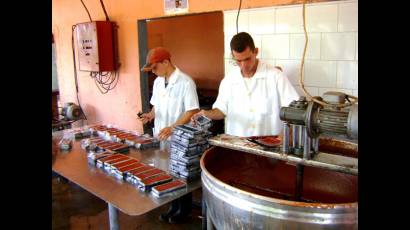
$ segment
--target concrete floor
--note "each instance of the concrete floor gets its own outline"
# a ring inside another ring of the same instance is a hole
[[[107,203],[81,188],[73,183],[62,180],[57,177],[52,177],[52,229],[57,230],[72,230],[93,229],[104,230],[109,229],[109,221],[108,216]],[[193,207],[192,212],[192,217],[184,223],[176,224],[170,224],[166,222],[162,222],[158,218],[160,214],[166,212],[169,207],[169,203],[141,216],[129,216],[119,211],[119,224],[121,230],[163,229],[201,229],[202,220],[200,207]],[[202,194],[200,189],[193,192],[193,200],[195,204],[200,204]]]

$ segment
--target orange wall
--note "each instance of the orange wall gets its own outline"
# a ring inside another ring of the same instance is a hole
[[[223,24],[223,16],[222,12],[215,12],[213,13],[201,14],[189,16],[167,18],[163,19],[149,21],[147,24],[148,30],[148,47],[150,49],[156,46],[163,46],[170,50],[172,57],[172,62],[182,70],[193,78],[198,88],[209,89],[218,89],[219,83],[222,79],[224,74],[224,47]]]
[[[118,36],[120,68],[119,81],[115,89],[106,94],[101,94],[87,72],[78,72],[79,95],[82,106],[85,111],[90,123],[100,121],[117,125],[122,128],[126,129],[142,131],[142,126],[136,119],[137,112],[141,110],[140,86],[139,82],[140,72],[138,48],[137,20],[152,18],[163,17],[163,0],[104,0],[105,7],[111,20],[119,25]],[[52,31],[56,45],[56,61],[61,102],[77,102],[76,98],[71,45],[71,35],[72,25],[90,20],[80,1],[64,0],[52,0]],[[189,13],[211,12],[212,11],[237,9],[239,1],[227,0],[189,0]],[[243,0],[242,9],[250,8],[301,3],[303,1],[283,0]],[[84,2],[88,9],[93,20],[106,20],[99,0],[89,0]],[[313,2],[321,2],[316,0]]]

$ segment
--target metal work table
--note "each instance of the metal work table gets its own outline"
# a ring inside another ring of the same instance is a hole
[[[285,154],[280,151],[270,150],[266,150],[262,147],[256,144],[250,142],[243,138],[235,136],[224,134],[219,135],[209,139],[209,144],[226,148],[245,152],[277,159],[282,160],[289,162],[294,163],[326,169],[350,174],[354,175],[358,175],[358,162],[357,158],[354,158],[331,154],[319,152],[310,160],[306,160],[300,157],[293,155],[289,154]]]
[[[118,179],[99,168],[89,164],[87,160],[87,154],[85,150],[81,148],[80,144],[81,140],[74,141],[71,150],[67,151],[58,149],[52,164],[52,170],[71,181],[108,203],[110,223],[110,229],[119,229],[118,220],[118,209],[129,216],[136,216],[144,214],[173,200],[178,198],[201,187],[201,181],[198,177],[198,180],[188,183],[187,189],[175,193],[175,195],[159,198],[153,197],[150,193],[141,191],[137,188],[129,183]],[[169,151],[158,149],[137,150],[134,148],[130,148],[130,152],[126,154],[139,160],[144,163],[162,170],[169,172],[168,166],[169,162]],[[72,130],[64,130],[52,133],[53,139],[57,144],[61,139],[65,132],[69,132]]]

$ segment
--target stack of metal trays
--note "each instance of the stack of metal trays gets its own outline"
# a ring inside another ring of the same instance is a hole
[[[87,156],[88,163],[95,166],[97,162],[98,159],[101,159],[105,157],[113,155],[115,153],[108,151],[98,152],[90,151]]]
[[[201,156],[205,149],[209,147],[207,140],[210,135],[208,131],[194,126],[185,124],[177,126],[173,132],[171,139],[170,152],[170,157],[169,170],[172,175],[176,177],[184,179],[189,181],[197,178],[200,176],[201,170],[199,165],[199,161]]]
[[[178,179],[176,180],[175,180],[152,187],[152,188],[151,192],[154,197],[159,198],[172,195],[177,192],[182,190],[186,190],[187,186],[187,184],[183,181],[179,179]]]
[[[115,170],[117,170],[121,168],[132,164],[137,163],[140,161],[134,158],[128,157],[130,158],[122,162],[115,163],[110,165],[109,172],[109,173],[114,174]]]
[[[132,141],[136,144],[134,144],[134,147],[138,149],[156,148],[160,146],[160,141],[156,138],[152,137],[147,134],[143,134],[145,135],[139,136]]]
[[[98,136],[103,139],[121,143],[125,144],[131,147],[136,147],[134,148],[141,149],[154,148],[159,147],[160,143],[158,139],[153,137],[148,134],[140,135],[135,134],[137,133],[122,130],[117,128],[103,125],[95,125],[88,128],[88,131],[94,135]]]
[[[121,179],[126,180],[127,174],[129,172],[140,167],[144,166],[144,164],[140,162],[136,162],[136,163],[129,164],[125,166],[121,167],[117,167],[117,168],[113,170],[113,175],[118,178]]]
[[[102,151],[111,151],[120,153],[124,153],[129,152],[129,146],[125,144],[111,141],[108,141],[98,137],[94,138],[84,139],[81,142],[81,147],[86,150],[89,151],[93,151],[97,152]]]
[[[151,191],[151,188],[157,185],[165,183],[173,180],[173,177],[167,174],[163,173],[140,181],[138,185],[139,189],[143,191]]]
[[[141,173],[154,169],[156,167],[154,167],[147,165],[144,164],[144,165],[128,172],[126,175],[126,176],[125,180],[130,183],[136,185],[140,184],[139,183],[138,179],[135,177]]]

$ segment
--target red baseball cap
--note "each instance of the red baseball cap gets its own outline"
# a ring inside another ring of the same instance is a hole
[[[163,47],[158,47],[151,49],[148,53],[146,60],[146,63],[141,70],[147,72],[152,70],[152,66],[154,63],[161,62],[166,59],[170,60],[171,55],[168,50]]]

